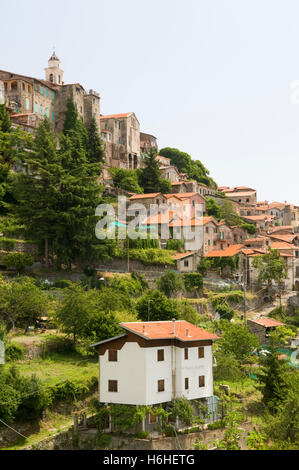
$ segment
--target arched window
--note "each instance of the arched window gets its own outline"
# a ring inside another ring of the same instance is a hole
[[[54,78],[52,72],[49,77],[51,83],[52,82],[53,84]]]

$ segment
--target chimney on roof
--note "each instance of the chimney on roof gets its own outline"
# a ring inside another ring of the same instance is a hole
[[[175,321],[177,320],[173,319],[172,320],[172,334],[175,335]]]
[[[143,329],[142,333],[145,334],[145,324],[143,324]]]

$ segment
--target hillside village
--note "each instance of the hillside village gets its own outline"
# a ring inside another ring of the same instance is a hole
[[[159,148],[157,137],[143,131],[135,112],[101,115],[100,94],[92,89],[87,93],[80,83],[65,84],[58,56],[53,51],[42,79],[0,70],[0,232],[0,339],[3,346],[0,355],[0,448],[81,448],[174,449],[179,445],[189,449],[258,449],[298,449],[298,404],[299,250],[299,207],[291,202],[259,201],[257,190],[247,186],[218,186],[203,163],[175,147]],[[129,228],[136,215],[136,204],[140,206],[137,236],[131,238]],[[198,230],[200,245],[190,249],[186,235]],[[106,217],[105,238],[99,237],[96,227]],[[227,433],[234,432],[234,444],[228,444]],[[124,212],[120,214],[121,198],[125,201]],[[101,205],[105,210],[96,212]]]

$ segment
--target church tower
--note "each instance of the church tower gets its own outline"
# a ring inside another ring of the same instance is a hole
[[[46,74],[46,81],[48,81],[56,85],[62,85],[63,83],[63,70],[60,69],[60,61],[58,57],[56,56],[55,51],[54,51],[50,58],[48,62],[48,66],[45,70]]]

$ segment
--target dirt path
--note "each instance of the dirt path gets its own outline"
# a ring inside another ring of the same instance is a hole
[[[271,311],[280,306],[280,300],[281,299],[277,298],[266,307],[264,307],[260,309],[256,309],[252,310],[247,313],[247,318],[252,319],[268,316]],[[289,298],[297,294],[295,293],[297,292],[289,292],[283,295],[282,294],[281,300],[282,306],[286,306]]]

